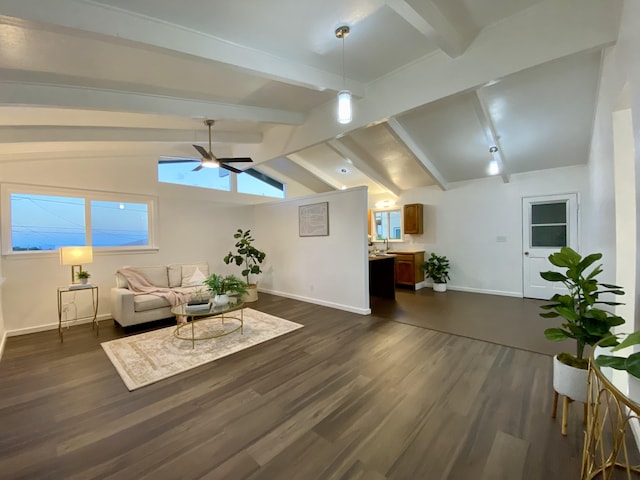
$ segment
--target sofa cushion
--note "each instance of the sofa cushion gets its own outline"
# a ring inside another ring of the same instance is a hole
[[[208,271],[204,272],[201,269],[198,265],[189,266],[185,265],[182,269],[182,276],[181,287],[199,287],[203,286],[203,281],[207,279],[208,275]]]
[[[128,266],[126,267],[141,273],[150,283],[156,286],[167,288],[169,285],[168,275],[166,266]],[[116,276],[116,283],[119,288],[128,288],[128,282],[122,275],[118,274]]]
[[[168,300],[164,298],[157,295],[149,294],[143,294],[134,296],[134,311],[138,312],[151,310],[164,307],[170,306]]]
[[[183,267],[187,267],[188,269],[192,269],[191,277],[195,271],[195,267],[198,267],[203,274],[207,277],[209,276],[209,267],[208,263],[204,262],[200,262],[195,264],[171,264],[167,266],[168,273],[169,285],[171,288],[178,287],[182,287],[183,271]]]

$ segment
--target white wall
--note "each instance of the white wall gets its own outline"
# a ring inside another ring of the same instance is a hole
[[[153,195],[158,197],[159,223],[159,251],[123,254],[96,253],[92,264],[84,266],[92,274],[91,281],[100,287],[99,304],[99,317],[109,317],[109,290],[114,284],[114,271],[124,265],[153,265],[184,262],[207,261],[212,269],[224,273],[237,273],[234,268],[223,263],[222,258],[234,246],[233,234],[237,228],[251,228],[253,219],[252,206],[231,207],[217,202],[221,198],[225,200],[246,196],[157,183],[155,159],[123,158],[109,159],[83,158],[83,159],[48,161],[31,161],[24,163],[3,163],[0,181],[11,183],[24,183],[105,191]],[[57,305],[56,288],[70,283],[70,268],[59,264],[57,252],[42,255],[4,256],[0,269],[6,280],[2,287],[4,326],[11,334],[27,333],[57,326]],[[81,316],[89,311],[89,295],[77,293],[77,301]]]
[[[626,318],[628,323],[625,330],[640,329],[640,320],[637,306],[640,299],[640,257],[637,253],[637,245],[640,238],[640,208],[638,194],[640,187],[640,60],[637,47],[640,43],[640,31],[637,27],[640,20],[640,3],[633,0],[625,0],[617,43],[605,52],[594,131],[594,138],[590,161],[591,167],[591,183],[599,189],[594,196],[594,202],[602,198],[607,205],[612,197],[616,199],[616,218],[621,221],[612,227],[610,219],[597,217],[600,222],[599,231],[594,232],[593,242],[602,242],[604,248],[609,248],[617,242],[618,265],[625,262],[633,265],[633,274],[624,270],[620,272],[623,279],[632,274],[635,278],[630,285],[621,285],[627,287],[627,295],[621,300],[627,303],[627,310],[635,319]],[[631,165],[627,164],[627,179],[624,174],[616,179],[615,188],[608,177],[607,169],[612,169],[613,158],[617,161],[620,150],[614,154],[614,145],[621,149],[619,137],[614,143],[614,117],[620,125],[621,115],[630,115],[632,124],[631,139],[627,139],[627,154],[633,157],[635,172],[631,173]],[[635,225],[630,232],[628,223],[623,222],[631,213],[635,216]],[[625,97],[624,108],[629,112],[616,115],[621,97]],[[622,189],[622,193],[616,197],[615,189]],[[629,201],[635,202],[635,206],[624,205]],[[607,215],[610,210],[609,206],[601,215]],[[599,177],[605,171],[604,180]]]
[[[364,314],[369,313],[367,233],[367,187],[360,187],[351,189],[255,206],[255,235],[268,254],[259,283],[260,290],[332,307]],[[322,202],[329,202],[329,236],[309,237],[299,237],[298,224],[298,206]]]
[[[509,183],[504,183],[500,177],[494,177],[451,185],[449,190],[441,192],[432,187],[414,190],[399,197],[398,204],[425,203],[425,234],[409,236],[409,241],[401,245],[411,248],[423,248],[429,253],[433,251],[449,258],[451,265],[449,288],[467,291],[514,296],[522,296],[523,261],[522,228],[522,197],[578,192],[580,198],[588,197],[588,166],[577,166],[564,168],[512,175]],[[582,246],[586,233],[583,228],[580,237]],[[579,218],[584,218],[584,207]],[[378,199],[371,199],[371,206]]]
[[[233,235],[238,228],[251,229],[256,239],[256,246],[267,253],[265,272],[260,278],[260,289],[312,302],[362,313],[369,313],[366,243],[366,188],[362,188],[290,200],[270,202],[262,206],[253,206],[250,202],[268,202],[267,198],[157,183],[156,159],[139,157],[121,158],[82,158],[2,163],[0,182],[151,195],[158,197],[159,251],[119,254],[95,252],[93,263],[84,267],[92,274],[91,281],[99,287],[99,318],[110,317],[109,296],[116,269],[125,265],[153,265],[207,261],[212,271],[240,275],[240,267],[224,264],[223,258],[235,246]],[[0,339],[4,329],[11,334],[21,334],[57,327],[57,287],[68,285],[70,281],[70,268],[59,264],[57,252],[4,256],[0,265],[0,271],[6,279],[1,291]],[[322,202],[330,202],[330,237],[298,238],[297,205]],[[76,293],[80,317],[90,312],[90,295]]]

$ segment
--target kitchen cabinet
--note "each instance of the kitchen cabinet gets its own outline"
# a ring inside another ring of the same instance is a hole
[[[404,226],[404,234],[423,234],[423,204],[407,204],[403,206]]]
[[[421,268],[421,266],[424,262],[424,251],[416,252],[388,251],[396,256],[395,272],[396,274],[396,284],[399,285],[410,286],[415,288],[416,284],[424,281],[424,273]]]

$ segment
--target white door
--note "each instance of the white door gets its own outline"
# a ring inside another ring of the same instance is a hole
[[[564,286],[559,283],[547,282],[540,276],[540,272],[554,269],[559,270],[548,262],[548,256],[564,246],[568,246],[578,251],[578,202],[577,193],[539,197],[523,197],[523,212],[523,297],[542,299],[550,299],[555,293],[566,292]]]

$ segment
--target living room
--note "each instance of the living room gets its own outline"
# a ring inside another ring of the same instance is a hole
[[[90,191],[153,197],[157,202],[155,243],[149,250],[120,252],[95,250],[93,263],[86,266],[100,290],[98,319],[110,319],[108,290],[114,285],[114,271],[125,265],[151,265],[207,261],[215,272],[238,273],[236,268],[224,264],[223,258],[232,246],[236,228],[251,229],[261,249],[269,253],[259,283],[262,292],[365,316],[371,312],[367,278],[366,211],[388,195],[371,193],[359,186],[318,193],[293,180],[287,183],[287,199],[277,200],[237,193],[194,188],[158,182],[158,150],[139,152],[127,136],[122,141],[124,149],[85,152],[80,139],[42,148],[12,138],[8,132],[0,156],[0,182],[4,185],[26,185],[72,192]],[[624,285],[628,292],[635,292],[638,267],[636,253],[636,163],[640,133],[632,127],[632,115],[640,111],[640,60],[633,50],[640,40],[636,27],[640,12],[635,2],[627,1],[610,6],[623,12],[617,40],[604,49],[588,157],[576,165],[512,174],[507,183],[499,176],[449,183],[446,190],[433,185],[400,192],[396,204],[421,203],[425,205],[425,235],[410,238],[410,244],[448,255],[452,263],[450,289],[512,297],[522,297],[523,282],[522,235],[522,198],[576,192],[580,198],[579,241],[580,250],[603,252],[607,280]],[[0,356],[9,338],[57,328],[55,288],[69,283],[69,267],[61,265],[56,252],[19,255],[8,254],[5,242],[0,267]],[[328,201],[330,236],[305,238],[298,235],[298,206]],[[270,157],[265,151],[286,151],[281,131],[265,133],[265,145],[238,148],[233,154],[249,151],[257,160]],[[294,145],[311,130],[329,128],[320,124],[334,122],[332,110],[313,114],[309,123],[299,127],[290,145]],[[633,298],[628,296],[625,317],[638,329]],[[630,131],[631,139],[621,154],[619,138]],[[8,208],[3,197],[3,220]]]

